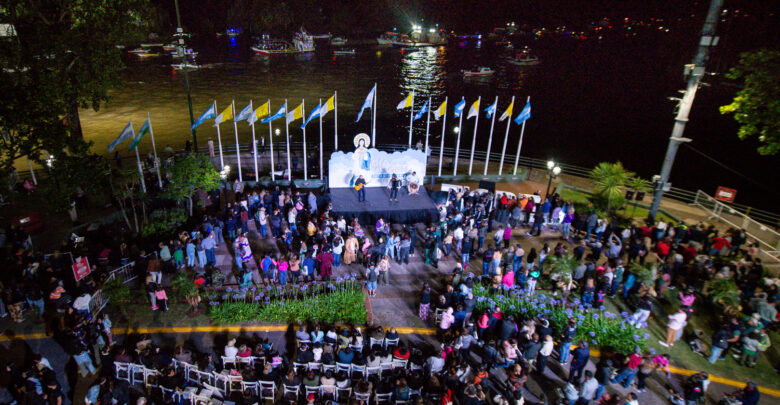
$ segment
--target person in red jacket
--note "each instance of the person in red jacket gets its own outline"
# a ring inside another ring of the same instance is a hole
[[[722,250],[727,247],[731,249],[731,244],[728,240],[724,238],[717,234],[712,240],[712,244],[709,252],[711,256],[719,255]]]

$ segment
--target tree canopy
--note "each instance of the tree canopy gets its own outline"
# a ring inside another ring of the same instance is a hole
[[[757,151],[763,155],[774,155],[780,152],[780,50],[760,49],[742,54],[739,63],[727,73],[728,78],[736,80],[744,80],[744,87],[738,91],[732,103],[720,107],[720,113],[725,114],[733,114],[735,119],[740,125],[738,133],[739,138],[743,140],[752,137],[757,137],[761,145]]]
[[[192,198],[198,189],[202,189],[208,191],[215,189],[218,185],[220,180],[219,174],[211,163],[208,158],[202,155],[185,155],[185,156],[177,158],[168,173],[170,182],[167,186],[163,196],[177,201],[187,199],[189,203],[189,208],[190,216],[192,213]]]

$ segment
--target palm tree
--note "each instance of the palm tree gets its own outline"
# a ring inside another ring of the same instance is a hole
[[[635,275],[637,281],[640,281],[649,287],[653,288],[657,274],[657,269],[655,264],[647,262],[643,264],[638,261],[633,261],[629,267],[628,270]]]
[[[650,189],[650,181],[634,176],[629,179],[626,184],[627,188],[634,191],[635,194],[639,192],[648,192]],[[633,219],[635,211],[636,207],[636,204],[631,204],[633,205],[631,217]]]
[[[557,280],[561,279],[564,280],[570,280],[578,264],[578,262],[572,254],[566,254],[559,257],[554,256],[547,259],[546,262],[549,262],[550,275],[552,279]]]
[[[634,177],[634,173],[624,168],[621,162],[616,163],[602,162],[592,169],[589,175],[590,179],[594,182],[594,192],[599,195],[607,199],[606,213],[609,214],[611,207],[612,200],[622,196],[626,185],[630,178]]]

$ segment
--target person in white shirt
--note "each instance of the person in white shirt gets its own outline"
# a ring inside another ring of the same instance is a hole
[[[461,226],[457,226],[453,232],[453,239],[454,239],[457,252],[460,253],[461,251],[462,245],[462,241],[464,237],[464,232]]]
[[[582,386],[580,390],[580,394],[578,403],[587,404],[592,400],[596,399],[595,394],[598,388],[598,381],[594,377],[592,371],[588,370],[584,372],[586,379]]]
[[[230,339],[225,347],[224,352],[225,357],[231,358],[235,358],[237,356],[238,352],[238,348],[235,347],[236,341],[235,337],[234,339]]]
[[[434,356],[429,357],[426,361],[426,366],[431,373],[436,373],[444,369],[445,364],[445,360],[440,356]]]
[[[75,299],[72,306],[76,311],[85,316],[85,317],[89,315],[89,306],[91,299],[91,294],[85,293]]]
[[[675,339],[679,330],[685,326],[687,318],[687,313],[680,307],[675,313],[668,316],[669,321],[667,325],[667,336],[665,342],[659,340],[659,344],[665,347],[673,346]]]
[[[538,354],[538,357],[536,365],[537,371],[541,374],[543,374],[546,368],[548,358],[551,354],[554,347],[554,343],[552,335],[547,335]]]

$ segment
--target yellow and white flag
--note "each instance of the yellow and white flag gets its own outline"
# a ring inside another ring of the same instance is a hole
[[[303,104],[301,104],[292,111],[288,112],[286,116],[286,120],[287,124],[288,124],[298,119],[304,118],[303,117]]]
[[[270,114],[269,102],[266,102],[261,106],[256,109],[247,119],[248,123],[251,125],[258,120],[264,118]]]
[[[329,112],[335,109],[335,95],[329,98],[320,108],[319,114],[322,118],[323,117]]]
[[[513,103],[514,105],[513,101],[508,107],[504,113],[500,116],[499,121],[503,121],[506,119],[511,117],[513,113]]]
[[[478,116],[479,109],[480,99],[479,99],[473,103],[470,108],[467,117],[467,119]]]
[[[413,92],[408,95],[408,96],[398,103],[397,108],[399,110],[412,107],[413,103],[414,94]]]
[[[233,118],[233,113],[232,104],[231,104],[221,113],[215,118],[215,122],[214,126],[216,126],[223,122],[230,120]]]
[[[446,110],[447,106],[446,107],[447,102],[445,100],[437,109],[433,111],[435,120],[439,120],[440,118],[446,114]]]

